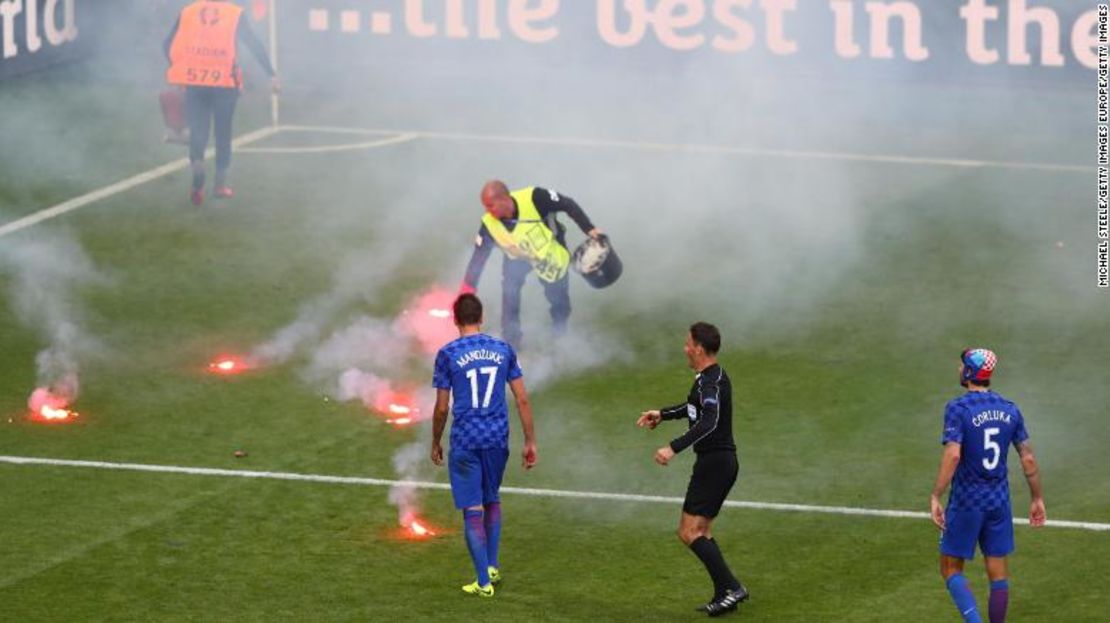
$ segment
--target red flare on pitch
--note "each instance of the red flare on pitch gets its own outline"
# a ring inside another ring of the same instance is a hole
[[[437,531],[427,522],[411,516],[406,522],[402,524],[402,537],[412,540],[419,540],[437,536]]]
[[[425,352],[430,354],[434,353],[445,344],[458,337],[457,329],[452,320],[451,308],[455,299],[455,292],[439,286],[432,286],[417,297],[409,304],[398,319],[398,323],[403,331],[418,341]]]
[[[58,422],[71,420],[73,418],[77,417],[78,413],[62,408],[52,408],[44,404],[39,411],[33,414],[33,418],[43,421],[53,421]]]
[[[410,415],[417,409],[404,405],[392,403],[388,407],[388,412],[402,417],[390,418],[386,419],[386,422],[398,426],[404,426],[412,423],[414,420]]]
[[[27,401],[31,412],[31,419],[40,422],[68,422],[76,418],[79,414],[67,408],[69,401],[66,397],[53,394],[48,388],[36,388]]]
[[[414,520],[409,527],[413,534],[417,536],[434,536],[437,534],[433,531],[432,531],[425,527],[417,521]]]
[[[373,410],[386,417],[385,422],[399,427],[408,425],[419,420],[420,409],[414,405],[415,399],[410,391],[388,389],[378,394],[373,401]]]
[[[232,356],[223,356],[208,364],[207,370],[211,373],[225,375],[235,375],[243,372],[251,367],[245,361],[240,358]]]

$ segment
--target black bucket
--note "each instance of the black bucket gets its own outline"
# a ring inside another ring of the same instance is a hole
[[[613,248],[608,237],[603,235],[596,239],[588,238],[574,250],[571,260],[571,265],[593,288],[604,288],[616,282],[622,273],[623,267],[621,260]]]

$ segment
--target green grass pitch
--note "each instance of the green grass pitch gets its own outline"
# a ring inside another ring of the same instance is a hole
[[[733,380],[741,475],[731,499],[924,511],[937,464],[942,407],[956,392],[957,353],[967,345],[987,345],[1001,354],[996,388],[1022,405],[1043,470],[1049,519],[1110,522],[1107,356],[1110,299],[1094,288],[1089,176],[1076,172],[591,147],[419,139],[387,147],[326,153],[239,154],[232,173],[238,197],[222,207],[188,205],[186,173],[170,175],[5,237],[0,247],[70,241],[84,250],[100,278],[71,284],[68,307],[99,345],[83,356],[78,422],[46,426],[22,419],[44,334],[16,312],[18,267],[0,269],[0,455],[393,478],[393,454],[421,433],[387,425],[357,404],[323,400],[323,385],[305,374],[312,346],[282,364],[227,378],[205,374],[204,365],[220,351],[244,352],[296,318],[303,305],[335,292],[337,275],[352,275],[358,291],[336,308],[324,331],[338,329],[361,313],[388,319],[428,283],[458,280],[478,219],[477,190],[487,176],[551,186],[576,197],[619,247],[627,273],[611,290],[593,291],[575,276],[573,325],[597,337],[533,392],[541,464],[526,474],[517,465],[518,424],[506,486],[682,496],[692,457],[681,455],[666,470],[651,463],[652,451],[680,431],[676,423],[649,434],[632,426],[639,410],[681,401],[691,380],[681,353],[685,327],[700,318],[720,324],[726,341],[721,361]],[[442,534],[420,542],[396,538],[396,512],[382,487],[0,464],[0,621],[438,620],[691,621],[711,590],[703,569],[675,537],[679,505],[504,495],[503,584],[494,600],[467,599],[458,589],[472,575],[457,517],[446,491],[422,491],[423,514]],[[937,532],[928,520],[726,509],[714,527],[724,553],[754,595],[737,616],[754,621],[940,621],[957,619],[937,570]],[[36,128],[5,121],[0,211],[4,223],[183,155],[159,142],[159,118],[151,95],[114,99],[118,91],[81,85],[82,107],[99,122]],[[1017,526],[1010,615],[1020,621],[1099,621],[1110,608],[1105,581],[1110,532]],[[49,83],[27,80],[0,89],[0,110],[33,105],[43,118],[70,119],[75,105],[59,104]],[[327,145],[366,137],[281,132],[255,147]],[[1070,162],[1071,148],[1032,128],[1035,160]],[[299,106],[293,92],[287,114],[303,122],[342,120],[345,110]],[[539,287],[525,289],[531,339],[543,341],[544,313]],[[264,123],[264,101],[248,94],[237,122],[240,134]],[[494,258],[480,284],[496,331],[499,260]],[[432,364],[417,356],[398,363],[399,376],[426,385]],[[1011,457],[1015,515],[1026,513],[1028,493]],[[986,581],[976,560],[967,573],[983,607]],[[415,111],[395,127],[436,125]],[[42,142],[73,145],[46,162]],[[869,152],[901,153],[896,144],[875,143]],[[980,157],[1002,160],[1006,154],[983,145]],[[427,465],[426,477],[445,483],[446,474]],[[521,354],[527,382],[532,350]]]

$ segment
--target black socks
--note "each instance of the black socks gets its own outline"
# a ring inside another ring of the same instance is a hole
[[[720,598],[728,590],[736,590],[740,588],[740,584],[729,568],[715,540],[702,536],[690,543],[689,547],[698,557],[706,568],[714,584],[715,590],[715,598]]]

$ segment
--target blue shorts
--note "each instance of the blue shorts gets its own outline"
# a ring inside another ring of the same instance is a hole
[[[950,556],[969,560],[974,558],[976,542],[985,557],[1005,557],[1014,551],[1014,539],[1012,513],[1008,505],[1002,508],[986,511],[955,511],[951,509],[946,510],[946,528],[941,535],[940,544],[940,553]]]
[[[451,448],[448,459],[448,466],[452,493],[456,508],[462,509],[499,502],[499,492],[509,453],[508,448],[498,448],[471,450]]]

